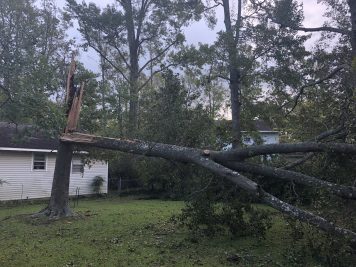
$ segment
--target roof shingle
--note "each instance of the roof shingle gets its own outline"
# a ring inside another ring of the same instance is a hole
[[[56,150],[58,147],[59,142],[58,139],[50,138],[36,129],[30,125],[16,125],[12,123],[0,122],[0,147],[7,148],[37,149]]]

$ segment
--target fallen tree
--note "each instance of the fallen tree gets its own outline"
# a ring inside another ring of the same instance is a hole
[[[330,153],[356,155],[356,145],[343,143],[324,143],[316,142],[327,136],[340,133],[340,129],[322,134],[320,138],[303,143],[262,145],[239,148],[229,151],[215,151],[137,140],[119,139],[103,137],[76,132],[83,92],[83,83],[80,89],[76,89],[73,84],[75,65],[73,58],[72,66],[67,78],[67,116],[68,120],[64,133],[60,137],[50,201],[47,207],[34,216],[39,216],[43,215],[52,218],[57,218],[69,216],[73,214],[69,206],[69,193],[70,169],[73,150],[73,145],[113,150],[152,157],[157,157],[182,162],[195,164],[204,168],[217,175],[225,178],[262,202],[296,219],[313,225],[322,230],[348,239],[356,243],[356,233],[338,226],[331,222],[319,216],[287,203],[268,193],[258,184],[240,173],[241,172],[260,175],[290,181],[308,186],[325,189],[332,194],[348,199],[356,199],[356,188],[352,186],[334,184],[317,178],[293,171],[268,166],[249,163],[247,159],[263,155],[278,154],[285,154],[298,152],[307,153],[307,155],[326,152]]]
[[[356,242],[356,233],[350,230],[342,228],[327,220],[310,212],[300,209],[277,198],[265,191],[258,184],[237,171],[241,171],[275,177],[315,187],[326,188],[332,193],[345,198],[356,199],[356,188],[351,186],[346,186],[329,183],[313,177],[290,171],[243,162],[243,159],[260,155],[276,153],[309,152],[313,152],[317,153],[324,152],[342,153],[356,155],[356,145],[336,143],[308,143],[268,145],[254,146],[227,151],[211,151],[166,144],[135,140],[119,139],[97,136],[75,132],[62,135],[60,139],[62,143],[69,144],[73,144],[113,150],[152,157],[156,157],[188,163],[192,163],[205,168],[216,174],[225,178],[257,198],[262,202],[298,220],[311,224],[324,231],[350,239],[352,242]]]
[[[343,237],[356,243],[356,233],[338,226],[322,217],[289,204],[266,192],[259,184],[240,173],[241,172],[275,178],[317,188],[325,189],[330,193],[345,199],[356,199],[356,188],[352,186],[335,184],[307,175],[294,171],[247,162],[247,159],[273,154],[306,153],[306,157],[319,153],[330,153],[356,155],[356,145],[344,143],[326,142],[318,142],[327,137],[338,135],[343,131],[343,127],[328,131],[311,140],[301,143],[264,145],[241,147],[228,151],[214,151],[138,140],[118,139],[98,136],[76,132],[83,92],[83,85],[77,89],[74,85],[75,62],[73,58],[67,81],[67,126],[60,138],[52,187],[51,198],[47,207],[34,216],[47,216],[51,218],[67,217],[73,214],[69,206],[69,192],[70,168],[74,145],[79,146],[100,148],[153,157],[158,157],[170,160],[195,164],[204,168],[219,176],[228,180],[260,201],[291,217],[315,226],[323,231]]]

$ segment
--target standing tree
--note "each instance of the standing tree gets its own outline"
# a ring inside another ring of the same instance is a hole
[[[84,46],[93,48],[112,68],[119,73],[129,86],[129,135],[134,136],[137,129],[139,102],[139,92],[150,82],[154,75],[173,65],[167,62],[168,54],[185,41],[182,29],[190,20],[200,18],[196,14],[202,8],[198,1],[184,2],[186,1],[147,0],[137,1],[127,0],[117,1],[117,5],[108,6],[102,10],[92,3],[88,4],[84,3],[79,5],[73,0],[67,0],[69,12],[78,20],[80,27],[79,29],[85,41]],[[148,77],[144,78],[148,72]]]
[[[11,1],[5,0],[0,2],[0,37],[1,41],[0,50],[0,119],[16,123],[23,122],[30,122],[48,129],[58,129],[58,122],[57,118],[62,116],[49,118],[43,114],[43,110],[48,110],[49,113],[60,114],[59,108],[51,101],[49,101],[49,97],[54,98],[61,93],[64,68],[66,63],[62,56],[69,48],[71,43],[65,40],[65,29],[61,23],[58,13],[53,1],[48,0],[44,1],[38,6],[31,0],[27,0]]]

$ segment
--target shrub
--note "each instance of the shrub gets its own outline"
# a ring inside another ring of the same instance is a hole
[[[216,201],[215,199],[203,194],[204,195],[186,203],[186,207],[182,210],[182,214],[177,217],[178,221],[183,225],[187,226],[195,235],[201,233],[210,236],[222,231],[228,231],[233,237],[248,236],[252,236],[261,238],[265,238],[266,232],[271,226],[271,219],[267,211],[264,211],[256,208],[249,204],[235,198],[221,199],[220,201]]]
[[[292,243],[289,248],[288,246],[283,253],[285,264],[289,266],[304,266],[311,261],[322,266],[339,267],[344,267],[353,266],[356,261],[356,251],[354,245],[348,241],[317,230],[308,225],[288,219],[288,225],[290,229],[289,233]]]
[[[102,176],[95,176],[93,179],[93,181],[91,185],[94,193],[100,195],[101,187],[102,187],[105,180],[104,179]]]

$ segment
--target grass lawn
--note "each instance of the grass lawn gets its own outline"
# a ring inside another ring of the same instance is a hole
[[[211,238],[203,237],[197,239],[191,237],[187,230],[170,222],[170,216],[179,213],[185,203],[176,201],[146,200],[138,200],[127,198],[109,198],[107,199],[91,199],[81,200],[75,211],[81,214],[81,218],[73,219],[67,219],[51,222],[32,219],[27,215],[40,210],[45,204],[22,204],[12,207],[0,207],[0,266],[6,267],[17,266],[282,266],[282,254],[290,243],[285,238],[286,229],[281,219],[276,215],[274,225],[267,235],[265,241],[253,238],[243,238],[232,240],[227,234]]]

